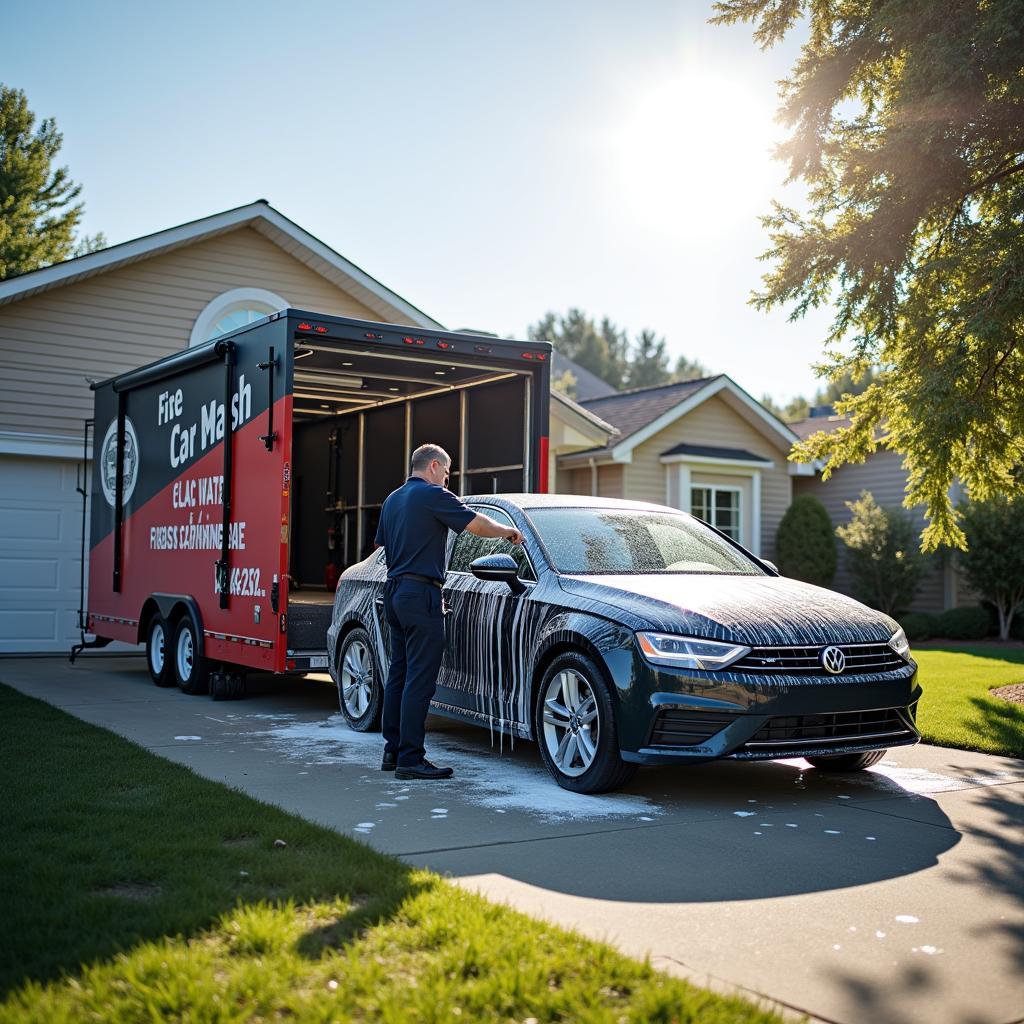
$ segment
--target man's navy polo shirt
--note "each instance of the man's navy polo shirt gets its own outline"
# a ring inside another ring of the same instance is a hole
[[[445,556],[448,529],[460,534],[476,515],[453,492],[419,477],[410,476],[402,487],[392,492],[384,502],[374,542],[385,548],[389,579],[409,572],[442,581],[445,575]]]

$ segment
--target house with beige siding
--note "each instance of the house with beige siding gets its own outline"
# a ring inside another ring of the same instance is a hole
[[[696,514],[762,557],[772,558],[778,524],[792,500],[794,479],[814,469],[786,461],[797,435],[724,373],[712,377],[624,391],[579,401],[579,405],[619,431],[604,444],[558,457],[555,485],[559,492],[636,499],[664,504]]]
[[[908,479],[900,454],[881,447],[860,463],[851,463],[836,468],[827,481],[822,481],[820,472],[794,478],[793,495],[810,494],[821,500],[836,526],[849,522],[852,516],[846,503],[854,501],[865,491],[870,492],[879,505],[885,507],[902,507]],[[977,599],[956,569],[955,557],[949,549],[942,549],[929,558],[929,567],[923,577],[911,608],[914,612],[937,612],[948,608],[977,603]],[[819,413],[788,425],[802,439],[820,431],[831,432],[850,423],[847,418],[832,414],[830,407],[826,406],[814,411]],[[841,544],[836,576],[831,586],[840,592],[851,593],[851,581],[843,560]],[[908,511],[919,533],[926,524],[922,505]]]
[[[262,200],[0,282],[0,653],[65,653],[77,639],[82,562],[83,485],[92,453],[83,438],[83,427],[93,408],[89,384],[201,343],[289,305],[336,315],[427,328],[443,326]],[[606,444],[617,435],[615,427],[565,396],[551,396],[550,473],[560,456]]]

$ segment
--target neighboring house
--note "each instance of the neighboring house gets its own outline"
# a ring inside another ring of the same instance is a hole
[[[555,487],[559,492],[629,498],[666,504],[694,513],[765,558],[773,556],[776,530],[793,496],[793,477],[814,472],[811,467],[787,462],[787,456],[798,435],[723,373],[713,377],[624,391],[579,401],[580,406],[618,429],[618,434],[599,446],[558,457]]]
[[[617,393],[613,387],[592,372],[555,350],[553,354],[552,361],[552,382],[556,381],[567,372],[571,373],[575,381],[572,397],[578,402],[609,396]]]
[[[851,463],[838,467],[827,481],[822,481],[820,472],[798,477],[794,482],[793,495],[810,494],[822,500],[835,526],[849,522],[851,514],[845,503],[856,500],[864,490],[871,492],[877,503],[884,507],[902,507],[908,476],[902,465],[902,456],[882,447],[861,463]],[[931,566],[923,577],[910,610],[917,612],[935,612],[977,601],[955,567],[954,556],[947,548],[931,556]],[[849,418],[835,415],[830,405],[813,409],[811,416],[788,425],[802,439],[818,431],[831,432],[849,424]],[[842,557],[842,545],[839,541],[839,566],[831,588],[851,594],[851,582]],[[924,528],[923,505],[909,511],[918,532]]]

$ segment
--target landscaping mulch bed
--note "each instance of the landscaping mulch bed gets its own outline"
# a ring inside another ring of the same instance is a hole
[[[990,691],[992,695],[1013,703],[1024,705],[1024,683],[1020,683],[996,688]]]

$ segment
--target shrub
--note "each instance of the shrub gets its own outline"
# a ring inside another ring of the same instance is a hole
[[[850,523],[836,528],[836,533],[844,543],[846,551],[846,565],[850,573],[855,597],[873,607],[898,618],[911,604],[921,577],[928,563],[920,551],[917,533],[908,515],[899,508],[883,508],[878,506],[870,492],[864,490],[858,500],[845,503],[852,513]]]
[[[979,606],[970,606],[945,610],[937,616],[935,635],[944,638],[966,640],[982,639],[988,635],[991,621],[987,610]]]
[[[837,562],[836,545],[831,518],[821,501],[812,495],[801,495],[794,499],[779,524],[776,539],[776,561],[782,575],[822,586],[828,586],[834,577]]]
[[[935,634],[936,628],[935,616],[925,613],[907,613],[899,621],[909,641],[921,641],[930,639]]]

